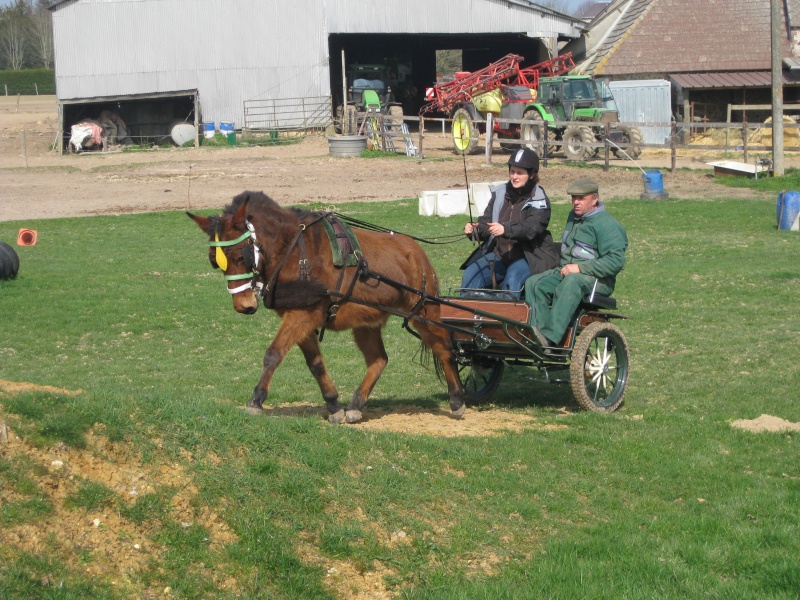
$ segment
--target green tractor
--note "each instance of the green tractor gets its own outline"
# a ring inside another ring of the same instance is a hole
[[[391,122],[402,123],[404,117],[402,104],[396,100],[390,84],[386,65],[366,64],[351,64],[347,70],[347,99],[346,106],[339,104],[336,109],[334,122],[338,133],[354,133],[369,111],[391,116]]]
[[[615,156],[619,158],[629,157],[634,160],[641,154],[643,141],[641,131],[636,127],[619,124],[619,112],[606,78],[596,78],[588,76],[566,76],[540,77],[539,82],[537,102],[527,106],[522,117],[526,122],[520,126],[520,139],[525,140],[528,146],[541,154],[546,134],[549,154],[561,150],[569,160],[586,161],[599,154],[599,148],[587,147],[583,144],[603,143],[605,135],[605,124],[610,123],[609,139]],[[556,126],[553,121],[582,121],[586,125]],[[631,146],[619,148],[615,144]]]

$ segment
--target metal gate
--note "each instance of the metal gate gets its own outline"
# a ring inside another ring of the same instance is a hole
[[[249,100],[244,102],[244,127],[253,130],[280,131],[302,131],[318,129],[324,129],[332,123],[331,102],[331,96]]]

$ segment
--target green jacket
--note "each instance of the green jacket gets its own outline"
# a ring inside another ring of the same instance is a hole
[[[579,265],[581,273],[597,278],[613,289],[617,274],[623,269],[628,241],[625,230],[615,218],[605,211],[604,206],[601,202],[599,207],[583,217],[577,217],[571,210],[562,237],[560,267],[570,263]]]

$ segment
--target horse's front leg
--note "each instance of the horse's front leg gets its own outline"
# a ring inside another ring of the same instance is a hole
[[[319,315],[305,311],[286,311],[282,316],[282,322],[275,337],[267,349],[264,356],[262,373],[259,381],[253,392],[251,399],[247,402],[247,409],[251,411],[261,411],[269,392],[271,381],[275,371],[291,348],[313,334]]]
[[[303,340],[299,342],[299,346],[305,358],[307,366],[319,385],[321,391],[326,404],[329,415],[328,419],[332,423],[341,423],[345,417],[345,413],[338,401],[338,392],[330,377],[321,354],[316,332],[313,332]]]
[[[383,342],[380,327],[375,326],[371,327],[360,327],[352,329],[356,344],[364,356],[367,366],[367,370],[361,384],[354,393],[351,401],[347,408],[345,419],[347,423],[355,423],[362,419],[362,410],[368,400],[369,396],[388,362],[388,358]]]

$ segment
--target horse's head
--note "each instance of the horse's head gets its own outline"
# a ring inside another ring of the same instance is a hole
[[[260,280],[261,251],[254,228],[247,215],[247,202],[243,202],[234,214],[208,218],[186,212],[210,238],[209,259],[213,267],[221,269],[224,273],[228,291],[232,296],[234,307],[239,313],[254,314],[258,307],[259,298],[256,293],[263,285]]]

